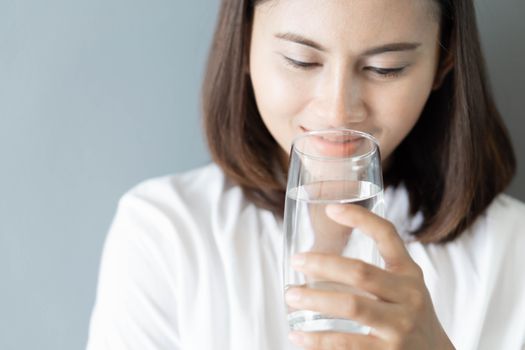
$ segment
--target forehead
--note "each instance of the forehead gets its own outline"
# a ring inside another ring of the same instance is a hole
[[[348,49],[357,49],[368,46],[372,43],[378,44],[396,41],[417,40],[421,42],[430,41],[435,41],[439,26],[439,9],[436,1],[432,0],[274,0],[264,2],[256,7],[255,24],[275,33],[282,32],[288,32],[299,33],[322,43],[328,47],[340,47],[348,44]]]

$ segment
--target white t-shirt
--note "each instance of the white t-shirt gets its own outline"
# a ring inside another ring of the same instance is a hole
[[[88,344],[88,350],[154,349],[193,350],[207,349],[230,350],[270,350],[293,349],[287,339],[287,327],[282,285],[282,220],[246,200],[240,188],[229,181],[217,165],[212,164],[183,174],[150,179],[136,186],[122,197],[108,235],[102,258],[96,302],[91,320]],[[501,194],[470,229],[458,239],[446,245],[423,245],[416,242],[406,243],[410,254],[421,267],[439,319],[458,350],[488,349],[520,350],[525,348],[525,256],[525,204]],[[393,222],[403,237],[421,218],[408,219],[408,193],[401,187],[385,190],[386,217]]]

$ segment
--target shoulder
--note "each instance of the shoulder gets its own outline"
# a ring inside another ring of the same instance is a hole
[[[491,234],[503,235],[514,240],[517,239],[525,243],[525,203],[522,202],[506,194],[499,194],[487,209],[482,218],[482,219],[490,229]]]
[[[515,247],[525,245],[525,204],[522,202],[505,194],[499,194],[487,208],[465,232],[453,242],[453,245],[460,245],[465,244],[476,250],[481,255],[486,259],[505,259],[509,263],[521,263],[525,264],[525,255],[516,251]]]
[[[474,233],[485,237],[487,244],[487,251],[491,253],[494,259],[500,258],[507,264],[513,265],[517,268],[525,265],[525,254],[522,253],[522,249],[525,245],[525,204],[522,202],[505,194],[500,194],[491,204],[486,211],[473,226]]]
[[[154,271],[172,271],[175,266],[186,267],[186,271],[193,271],[207,258],[205,253],[214,248],[217,235],[239,221],[239,213],[245,201],[240,187],[230,182],[217,165],[211,164],[190,171],[151,178],[140,182],[123,194],[118,203],[117,209],[106,238],[103,256],[103,264],[106,270],[114,269],[124,263],[128,266],[148,266],[152,267],[161,264],[164,268],[155,268]],[[154,275],[152,271],[147,275]]]
[[[234,187],[227,179],[221,169],[216,164],[212,163],[205,166],[177,174],[173,174],[151,178],[140,182],[124,194],[122,198],[136,197],[154,203],[160,204],[180,199],[190,200],[196,196],[200,199],[203,197],[211,197],[219,195],[229,188]]]
[[[519,220],[525,220],[525,203],[506,194],[500,194],[490,205],[487,211],[488,216],[494,218],[503,218]]]
[[[145,348],[178,348],[177,332],[180,304],[177,300],[192,300],[203,281],[194,277],[206,270],[206,260],[212,247],[206,227],[212,212],[230,191],[237,192],[237,187],[229,183],[218,166],[212,164],[197,169],[178,174],[150,178],[135,185],[121,197],[105,242],[101,261],[97,297],[90,328],[89,348],[119,348],[124,333],[130,334]]]
[[[249,204],[244,197],[242,189],[231,181],[215,163],[180,173],[156,177],[145,180],[134,186],[121,197],[118,211],[132,219],[135,225],[146,226],[148,233],[155,232],[163,232],[177,235],[194,233],[198,231],[207,231],[213,224],[214,228],[220,227],[221,222],[235,219],[243,209]]]
[[[491,264],[495,268],[499,267],[499,271],[518,271],[521,267],[525,265],[525,254],[522,253],[522,247],[525,246],[525,204],[522,202],[505,194],[499,194],[486,210],[467,231],[459,239],[459,240],[476,250],[479,261],[488,269]],[[525,288],[525,279],[520,279],[523,288]],[[516,279],[515,285],[519,283]]]
[[[124,201],[132,199],[141,200],[159,208],[174,205],[177,207],[182,204],[187,207],[198,206],[201,210],[207,204],[214,200],[218,200],[222,197],[230,192],[239,192],[240,188],[232,183],[230,181],[216,164],[213,163],[205,166],[178,174],[173,174],[151,178],[143,181],[134,186],[122,196],[121,201]]]

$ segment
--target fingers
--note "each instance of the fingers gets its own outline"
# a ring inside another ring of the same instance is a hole
[[[400,277],[373,265],[368,264],[360,260],[347,258],[331,254],[313,253],[296,254],[292,259],[292,264],[295,270],[299,271],[317,280],[338,282],[345,285],[352,286],[358,289],[372,294],[383,300],[391,302],[403,302],[405,297],[404,285],[399,283]]]
[[[288,290],[286,294],[286,302],[291,308],[315,311],[334,317],[353,320],[361,324],[369,326],[384,334],[390,333],[388,325],[395,324],[399,311],[395,304],[388,303],[352,293],[327,290],[322,290],[311,288],[299,288],[295,287]]]
[[[291,332],[289,338],[294,344],[304,349],[329,350],[355,350],[360,349],[375,350],[384,349],[384,344],[382,344],[381,340],[372,336],[368,336],[357,334],[350,334],[330,332]]]
[[[350,204],[344,205],[331,205],[327,206],[327,215],[334,220],[345,226],[356,228],[368,235],[374,240],[382,257],[386,264],[386,268],[390,270],[403,269],[410,269],[414,264],[403,242],[392,223],[374,214],[364,207]]]

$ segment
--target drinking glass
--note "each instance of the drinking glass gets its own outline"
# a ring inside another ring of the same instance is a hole
[[[290,158],[285,206],[284,263],[284,282],[285,290],[290,287],[304,287],[336,291],[344,291],[372,297],[366,293],[350,286],[305,275],[293,269],[290,263],[290,258],[297,253],[310,252],[334,254],[350,258],[359,259],[371,264],[382,267],[383,263],[375,244],[371,238],[358,230],[337,223],[326,215],[326,206],[330,204],[350,204],[363,206],[380,216],[384,216],[383,185],[380,153],[377,140],[372,136],[363,132],[347,129],[329,129],[303,133],[293,141]],[[331,331],[368,334],[370,327],[351,320],[334,317],[309,310],[298,310],[287,306],[289,328],[293,330],[308,331]]]

